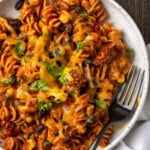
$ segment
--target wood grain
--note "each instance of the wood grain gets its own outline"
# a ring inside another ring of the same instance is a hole
[[[146,44],[149,43],[150,43],[150,0],[116,0],[131,16],[134,20],[138,26],[144,38]]]

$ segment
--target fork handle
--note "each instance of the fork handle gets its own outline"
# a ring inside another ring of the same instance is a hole
[[[89,150],[96,150],[96,149],[98,145],[100,140],[108,128],[111,124],[110,120],[102,129],[98,134],[96,138],[90,147]]]

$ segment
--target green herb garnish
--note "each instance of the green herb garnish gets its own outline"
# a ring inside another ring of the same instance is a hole
[[[89,118],[86,120],[86,124],[92,124],[93,122],[91,118]]]
[[[51,146],[51,143],[47,140],[44,141],[44,145],[47,149],[48,148]]]
[[[52,76],[57,77],[61,76],[64,69],[64,67],[60,67],[56,69],[55,67],[55,63],[54,62],[50,63],[49,64],[46,60],[44,63],[48,71]]]
[[[54,103],[59,104],[61,103],[61,100],[60,99],[56,99],[55,98]]]
[[[34,139],[34,134],[31,134],[29,137],[29,139]]]
[[[93,124],[94,120],[93,117],[91,117],[86,120],[86,124]]]
[[[27,63],[29,59],[25,54],[23,58],[23,59],[25,63]]]
[[[70,95],[73,99],[75,96],[75,92],[74,91],[70,91],[69,93],[69,97]]]
[[[76,51],[78,52],[83,49],[83,42],[82,41],[78,41],[76,44]]]
[[[98,99],[94,101],[96,102],[95,103],[97,107],[101,109],[105,109],[106,107],[106,105],[103,99]]]
[[[49,88],[47,85],[45,80],[41,79],[42,80],[38,80],[30,84],[29,87],[31,90],[36,91],[42,90],[47,91]]]
[[[84,18],[88,18],[89,14],[86,12],[84,12],[79,15]]]
[[[127,51],[127,56],[130,58],[132,58],[134,54],[134,50],[132,48],[128,48]]]
[[[10,85],[11,84],[13,79],[11,75],[10,77],[9,77],[6,79],[0,81],[0,83],[6,85]]]
[[[24,54],[24,52],[23,47],[21,42],[17,42],[19,43],[16,43],[14,50],[17,55],[19,56],[23,56]]]
[[[45,103],[41,98],[38,102],[38,108],[40,111],[41,112],[46,112],[52,108],[52,103]]]
[[[59,79],[60,83],[65,84],[67,80],[67,75],[63,74],[59,77],[58,81]]]

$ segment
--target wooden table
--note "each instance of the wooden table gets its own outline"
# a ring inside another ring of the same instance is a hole
[[[131,16],[134,20],[138,26],[142,33],[145,41],[147,43],[145,44],[150,43],[150,0],[116,0],[122,7],[126,9],[126,10]]]

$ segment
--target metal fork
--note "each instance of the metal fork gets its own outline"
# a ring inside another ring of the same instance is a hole
[[[109,118],[110,118],[107,124],[102,129],[97,136],[95,140],[90,147],[89,150],[94,150],[97,148],[97,144],[98,146],[100,140],[109,126],[114,122],[119,121],[126,118],[130,116],[135,112],[137,104],[136,106],[136,104],[139,94],[142,88],[141,88],[142,86],[144,75],[145,72],[138,68],[139,67],[133,66],[132,66],[129,71],[128,75],[127,76],[127,80],[122,86],[116,95],[113,102],[110,107],[109,112]]]

